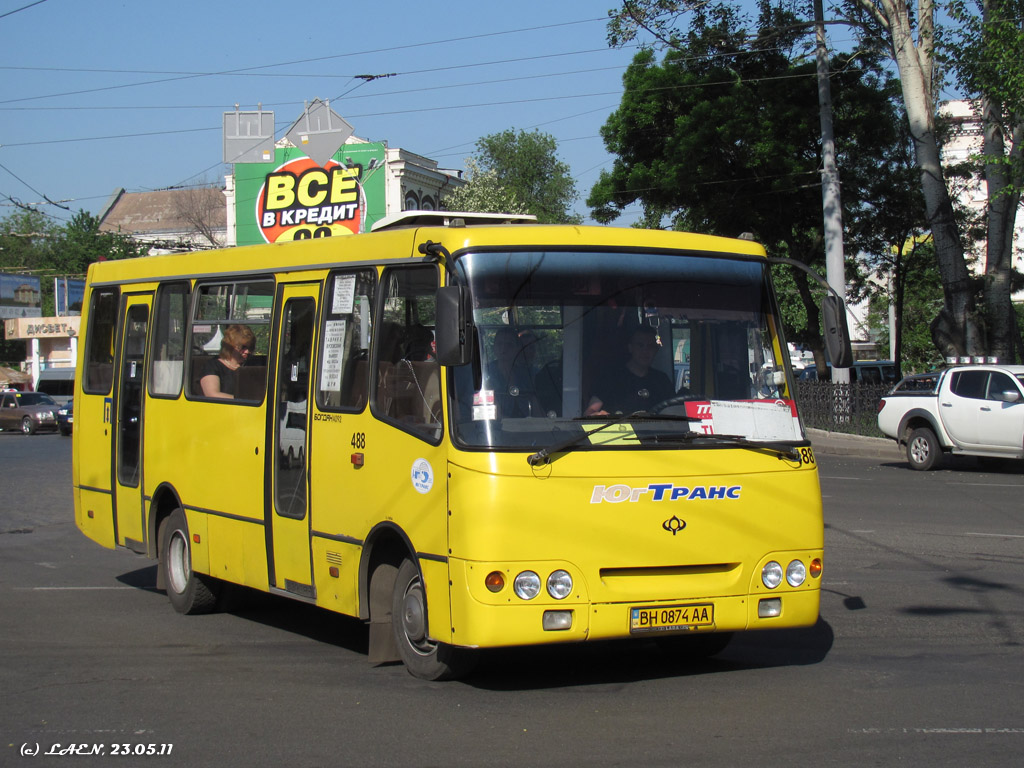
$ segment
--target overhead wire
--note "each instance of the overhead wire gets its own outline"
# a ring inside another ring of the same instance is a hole
[[[452,42],[491,37],[521,32],[529,32],[597,21],[606,21],[605,17],[548,25],[544,25],[517,30],[511,30],[422,43],[325,56],[210,73],[198,72],[173,73],[175,77],[143,83],[131,83],[73,92],[60,95],[67,95],[143,85],[197,77],[206,77],[218,75],[241,75],[252,76],[258,71],[262,71],[262,76],[292,77],[291,73],[271,73],[264,70],[279,67],[336,59],[370,53],[415,48]],[[496,106],[548,101],[611,95],[617,95],[620,91],[553,97],[482,102],[455,105],[386,111],[369,112],[350,116],[353,118],[372,117],[456,109],[489,108]],[[7,147],[115,139],[134,138],[220,130],[220,126],[207,128],[175,129],[164,131],[153,131],[101,136],[8,143]],[[436,67],[402,73],[406,75],[426,74],[485,66],[514,63],[608,51],[607,47],[582,51],[556,53],[502,60]],[[604,71],[614,69],[625,69],[621,66],[598,68],[565,73],[552,73],[494,80],[477,83],[453,84],[415,89],[419,91],[450,89],[549,77],[557,77],[594,71]],[[614,104],[539,123],[531,127],[537,127],[612,108]],[[409,93],[412,89],[354,96],[351,100],[367,98],[380,98]],[[371,78],[362,81],[336,98],[336,100],[347,96],[369,82]],[[13,99],[2,102],[0,104],[11,104],[31,100],[53,97],[56,93],[48,96],[39,96],[26,99]],[[201,174],[207,172],[221,163],[217,163],[187,178],[192,179]],[[591,136],[559,140],[561,141],[575,141],[599,137]],[[31,107],[0,107],[0,109],[34,109]],[[460,145],[454,145],[438,152],[445,151],[469,144],[465,143]],[[309,77],[345,77],[333,75],[317,75]],[[57,68],[38,68],[48,70]],[[99,109],[104,107],[93,107]]]
[[[19,12],[29,9],[33,7],[42,4],[48,0],[37,0],[24,6],[7,12],[0,15],[0,20]]]

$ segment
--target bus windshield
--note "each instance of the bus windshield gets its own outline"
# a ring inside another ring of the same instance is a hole
[[[766,264],[762,260],[695,253],[568,252],[506,251],[466,253],[456,262],[472,296],[476,343],[473,364],[453,368],[451,424],[456,442],[466,448],[532,450],[570,442],[574,450],[595,449],[703,447],[730,437],[744,441],[783,442],[803,439],[792,397]]]

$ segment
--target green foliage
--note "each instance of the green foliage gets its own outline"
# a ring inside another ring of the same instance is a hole
[[[23,273],[40,278],[42,313],[46,317],[55,314],[55,303],[53,277],[84,279],[89,264],[99,260],[127,258],[145,255],[145,248],[124,235],[99,231],[99,219],[84,210],[76,213],[66,225],[61,226],[43,214],[33,209],[21,209],[0,220],[0,271],[10,273]],[[4,342],[0,343],[0,360],[10,363],[24,359],[24,342]]]
[[[961,88],[969,95],[982,94],[999,106],[1005,129],[1024,119],[1024,58],[1021,54],[1024,49],[1024,0],[947,0],[947,10],[956,23],[944,30],[943,49],[951,62]]]
[[[793,13],[763,4],[753,38],[744,28],[751,23],[731,3],[706,4],[696,10],[685,33],[658,27],[659,39],[671,41],[661,58],[651,49],[640,50],[625,74],[623,100],[602,129],[607,149],[617,157],[610,171],[604,171],[587,200],[598,221],[611,222],[628,206],[641,202],[647,224],[731,236],[750,231],[774,255],[786,256],[825,269],[820,164],[821,137],[815,64],[801,57],[808,30]],[[887,172],[896,156],[910,157],[909,138],[902,130],[902,113],[893,105],[900,91],[869,51],[861,51],[832,60],[833,119],[842,185],[843,219],[847,253],[885,252],[890,243],[918,230],[920,216],[908,200],[905,174]],[[817,349],[822,348],[817,296],[803,275],[777,269],[778,289],[789,340]],[[683,9],[683,3],[625,3],[619,20],[645,18],[643,28],[651,32],[649,13],[664,13],[668,4]],[[622,35],[621,22],[611,33]]]
[[[468,184],[444,198],[445,209],[481,212],[528,213],[535,215],[540,223],[581,223],[582,217],[569,211],[577,196],[575,185],[568,165],[556,158],[557,142],[553,137],[537,130],[529,132],[510,129],[478,139],[476,156],[467,161],[470,174]]]
[[[943,292],[939,272],[930,244],[917,247],[915,254],[911,254],[904,274],[905,282],[901,311],[897,318],[900,339],[897,357],[900,361],[903,375],[914,372],[925,372],[943,364],[943,358],[932,341],[929,324],[943,306]],[[879,291],[871,297],[869,307],[869,322],[872,328],[878,329],[878,344],[883,350],[890,347],[889,298],[887,291]]]
[[[447,195],[444,200],[444,205],[447,210],[464,212],[525,214],[529,212],[526,204],[518,198],[510,188],[502,184],[495,171],[482,171],[474,159],[470,158],[466,160],[468,181],[466,185],[455,190]]]

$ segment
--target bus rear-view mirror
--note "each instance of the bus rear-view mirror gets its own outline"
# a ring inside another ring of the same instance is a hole
[[[853,358],[847,322],[845,304],[836,296],[831,294],[824,297],[822,304],[824,327],[824,338],[826,350],[830,361],[835,368],[849,368],[853,362]]]
[[[470,314],[467,292],[462,286],[446,286],[439,288],[437,295],[435,333],[435,340],[437,359],[442,365],[457,366],[470,362],[471,349]]]

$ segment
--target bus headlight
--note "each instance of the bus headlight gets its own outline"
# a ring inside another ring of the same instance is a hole
[[[763,567],[761,576],[764,586],[770,589],[775,589],[781,584],[783,577],[783,570],[781,565],[775,561],[770,561]]]
[[[566,570],[556,570],[550,574],[547,580],[547,590],[550,596],[557,600],[563,600],[571,594],[573,587],[573,583],[571,575]]]
[[[530,571],[525,571],[518,574],[514,581],[514,591],[517,596],[524,600],[532,600],[540,593],[541,587],[541,580],[537,573]]]
[[[793,587],[798,587],[802,585],[806,579],[807,573],[804,563],[800,560],[793,560],[788,565],[786,571],[786,579],[789,585]]]

